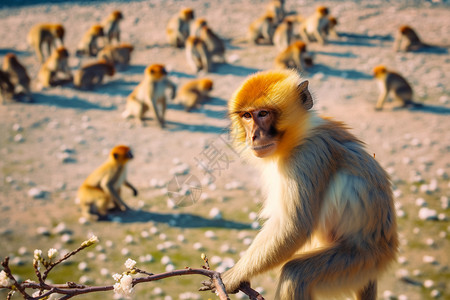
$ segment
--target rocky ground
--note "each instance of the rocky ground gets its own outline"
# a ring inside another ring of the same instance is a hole
[[[49,278],[55,283],[71,281],[100,285],[113,284],[112,273],[125,271],[123,264],[128,257],[136,259],[139,268],[155,273],[203,264],[199,254],[204,252],[210,257],[213,268],[222,271],[234,264],[257,232],[257,216],[262,198],[258,172],[228,147],[226,108],[227,100],[248,74],[272,68],[276,51],[273,46],[255,46],[234,42],[245,36],[249,23],[264,12],[266,1],[170,1],[124,2],[120,1],[43,3],[18,6],[0,4],[0,56],[13,51],[35,79],[39,68],[36,57],[26,42],[26,34],[33,24],[40,22],[62,22],[67,30],[65,43],[72,55],[85,30],[115,9],[120,9],[126,17],[121,24],[123,40],[136,46],[130,67],[107,79],[103,85],[91,91],[81,91],[69,86],[39,91],[34,87],[34,104],[8,103],[0,107],[0,257],[10,255],[13,272],[23,279],[34,278],[31,262],[34,249],[56,248],[63,252],[75,248],[93,233],[101,239],[98,246],[75,256],[70,263],[57,268]],[[447,49],[414,53],[393,53],[392,46],[395,30],[402,24],[411,24],[427,43],[445,46],[450,45],[450,6],[444,1],[294,1],[286,0],[287,11],[309,15],[318,4],[327,5],[340,22],[337,29],[341,36],[324,46],[312,44],[308,46],[314,57],[315,67],[302,75],[308,79],[315,98],[317,111],[347,123],[392,177],[397,208],[401,245],[398,261],[379,282],[379,299],[449,299],[449,219],[450,129],[449,125],[450,103],[450,59]],[[218,64],[208,76],[215,81],[212,99],[201,108],[187,114],[179,105],[169,104],[167,115],[168,127],[162,131],[151,118],[144,127],[121,118],[127,96],[142,78],[144,68],[151,63],[164,63],[170,71],[169,78],[179,85],[197,76],[186,64],[184,50],[170,48],[166,43],[164,29],[170,17],[185,5],[194,8],[197,17],[205,17],[212,28],[227,41],[227,64]],[[74,201],[77,189],[86,176],[105,160],[110,149],[119,143],[132,146],[136,158],[129,164],[129,179],[140,192],[135,199],[129,190],[123,190],[125,201],[134,209],[128,213],[112,215],[109,221],[93,223],[80,222],[79,210]],[[416,100],[425,103],[424,109],[395,109],[396,103],[388,103],[382,112],[373,111],[379,90],[371,77],[371,68],[382,63],[403,74],[414,88]],[[214,295],[195,292],[202,278],[191,276],[138,285],[136,299],[206,299]],[[193,175],[201,189],[193,200],[184,197],[176,208],[166,195],[174,186],[174,177],[178,174]],[[251,282],[269,299],[273,298],[276,273],[271,272]],[[223,158],[209,176],[198,165],[198,160],[204,161],[207,149],[217,149]],[[69,63],[74,70],[89,60],[72,57]],[[95,299],[97,295],[85,295],[84,299]],[[103,294],[112,299],[113,292]]]

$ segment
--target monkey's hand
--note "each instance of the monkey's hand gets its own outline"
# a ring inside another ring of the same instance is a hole
[[[209,290],[214,293],[216,292],[216,287],[212,279],[208,279],[210,280],[201,281],[203,286],[199,288],[199,291],[207,291]],[[230,292],[226,286],[227,293],[231,294],[235,294],[239,292],[239,287],[236,289],[231,291]],[[249,287],[250,287],[250,283],[246,282],[242,282],[240,286],[242,286],[246,285]]]
[[[133,196],[137,197],[136,196],[138,195],[138,191],[135,189],[133,189]]]

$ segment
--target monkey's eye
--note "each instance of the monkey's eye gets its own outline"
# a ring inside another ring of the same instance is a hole
[[[265,117],[270,114],[269,113],[268,111],[261,111],[258,113],[258,117]]]
[[[241,117],[246,119],[250,119],[252,116],[249,112],[245,112]]]

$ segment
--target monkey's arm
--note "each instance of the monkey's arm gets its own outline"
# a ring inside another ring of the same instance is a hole
[[[176,91],[177,87],[172,81],[168,80],[167,81],[167,86],[171,91],[170,97],[171,99],[175,99],[176,95]]]
[[[307,239],[307,232],[311,232],[305,227],[302,231],[297,225],[302,218],[298,216],[288,217],[291,220],[282,219],[269,219],[248,249],[243,257],[239,260],[235,266],[223,274],[222,278],[228,292],[232,292],[238,289],[240,283],[249,281],[253,276],[266,271],[279,265],[294,255],[294,254]]]
[[[388,95],[388,89],[386,88],[384,82],[382,86],[380,83],[380,95],[377,101],[375,109],[377,110],[381,110],[386,99]]]
[[[137,190],[132,184],[127,181],[124,181],[124,185],[131,189],[133,192],[133,196],[137,196],[138,195],[138,191]]]
[[[117,181],[118,180],[120,175],[121,175],[123,166],[117,168],[117,170],[112,171],[109,175],[105,176],[105,178],[101,184],[102,187],[106,194],[113,200],[117,207],[118,207],[123,211],[129,209],[129,208],[122,199],[116,189],[114,185]]]

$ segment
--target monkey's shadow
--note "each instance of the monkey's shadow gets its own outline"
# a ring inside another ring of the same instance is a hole
[[[436,114],[441,115],[450,115],[450,108],[442,106],[429,105],[425,104],[422,106],[409,108],[408,110],[412,112],[420,112]]]
[[[72,98],[64,97],[57,95],[51,95],[47,94],[33,93],[33,100],[32,104],[43,104],[51,106],[56,106],[62,108],[74,109],[89,110],[103,110],[108,111],[118,109],[114,106],[104,107],[81,99],[76,97],[70,97]]]
[[[171,214],[157,213],[139,210],[128,210],[124,212],[113,212],[108,214],[107,218],[100,220],[106,222],[131,223],[154,222],[165,223],[172,227],[191,228],[198,228],[207,227],[236,229],[250,229],[252,228],[250,224],[242,223],[228,220],[220,219],[219,220],[209,219],[196,215],[184,213],[175,213]]]
[[[308,70],[311,74],[322,73],[329,76],[340,77],[348,79],[356,80],[360,79],[365,80],[370,80],[374,78],[369,74],[368,74],[358,71],[351,69],[335,69],[325,65],[319,64],[315,64],[313,67]]]
[[[212,133],[217,133],[215,134],[223,133],[224,129],[223,127],[214,126],[210,125],[198,124],[184,124],[179,122],[169,121],[166,120],[166,124],[168,125],[166,129],[168,131],[189,131],[193,132]]]
[[[354,33],[342,32],[338,32],[339,36],[343,37],[357,40],[360,39],[374,40],[385,41],[392,41],[394,40],[392,36],[393,35],[371,35]]]
[[[89,90],[100,94],[106,94],[112,96],[121,96],[126,97],[131,93],[135,86],[136,86],[140,83],[135,81],[116,80],[112,78],[106,82]]]
[[[33,55],[31,53],[27,51],[23,51],[11,48],[0,48],[0,55],[5,55],[9,53],[12,53],[18,56],[29,56]]]
[[[242,66],[234,65],[226,63],[221,63],[223,64],[216,64],[215,63],[213,72],[222,75],[228,75],[241,76],[245,77],[261,70],[253,68]]]

